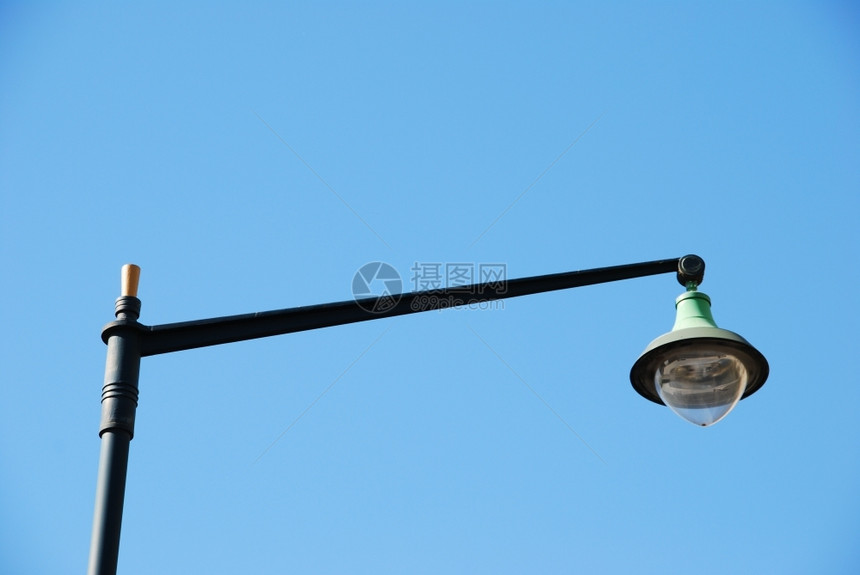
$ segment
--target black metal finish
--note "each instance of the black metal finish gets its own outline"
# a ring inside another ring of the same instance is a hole
[[[413,292],[383,298],[369,298],[358,302],[354,300],[340,302],[177,323],[149,326],[137,324],[141,341],[141,356],[146,356],[253,339],[420,312],[464,306],[477,303],[666,273],[677,272],[680,261],[676,258],[642,263],[547,275],[445,289]],[[101,336],[106,342],[116,329],[128,329],[128,324],[117,321],[107,325]]]
[[[634,390],[646,399],[661,405],[665,405],[657,391],[654,376],[662,359],[668,351],[684,347],[701,349],[709,345],[713,348],[731,349],[733,354],[741,360],[747,370],[747,384],[741,399],[748,397],[760,389],[767,380],[769,373],[769,366],[765,357],[747,341],[738,334],[718,328],[688,328],[670,332],[654,340],[631,368],[630,379]]]
[[[107,433],[102,436],[102,442],[97,483],[97,491],[88,571],[88,575],[111,575],[116,573],[117,565],[130,442],[130,436],[119,433]]]
[[[705,266],[703,259],[695,255],[686,255],[678,260],[678,266],[677,277],[678,281],[681,285],[686,287],[691,282],[698,286],[701,284],[704,278]]]
[[[106,341],[108,346],[104,384],[102,392],[102,408],[100,430],[101,448],[88,573],[92,575],[111,574],[116,572],[129,450],[129,445],[134,433],[134,425],[138,396],[138,386],[140,359],[140,332],[138,321],[141,303],[136,297],[124,296],[116,301],[116,321]]]

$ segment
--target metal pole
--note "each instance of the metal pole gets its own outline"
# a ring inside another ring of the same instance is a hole
[[[122,272],[122,296],[116,300],[116,321],[110,323],[102,330],[102,338],[108,345],[105,379],[102,393],[101,450],[88,574],[93,575],[116,574],[130,441],[133,437],[141,357],[189,349],[290,333],[463,305],[666,273],[675,271],[682,286],[690,280],[700,284],[704,271],[704,263],[697,255],[680,258],[510,280],[500,286],[492,283],[400,294],[395,305],[378,313],[367,312],[367,307],[356,301],[350,301],[148,327],[137,322],[142,302],[136,297],[140,269],[132,264],[124,266]]]
[[[133,439],[135,414],[138,400],[138,387],[140,360],[140,326],[137,322],[141,305],[136,296],[139,273],[137,266],[123,266],[123,294],[116,302],[116,317],[107,336],[107,357],[104,384],[102,392],[102,409],[100,429],[101,447],[88,574],[93,575],[111,575],[116,574],[130,440]]]

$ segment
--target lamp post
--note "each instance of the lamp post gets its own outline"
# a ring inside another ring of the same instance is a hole
[[[649,400],[666,405],[690,422],[706,427],[723,418],[739,401],[762,387],[769,373],[765,357],[740,336],[717,327],[710,312],[710,298],[696,290],[704,278],[704,261],[694,254],[678,258],[402,294],[154,326],[138,323],[141,303],[137,296],[140,269],[133,265],[123,266],[121,295],[115,303],[115,320],[104,327],[101,338],[108,345],[100,427],[101,448],[89,564],[89,575],[116,574],[130,441],[133,437],[141,357],[377,319],[665,273],[674,273],[687,291],[676,299],[677,317],[672,331],[654,340],[635,363],[629,376],[635,390]]]

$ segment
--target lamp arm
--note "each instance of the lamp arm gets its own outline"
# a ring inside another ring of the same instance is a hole
[[[679,258],[568,272],[448,288],[405,293],[396,295],[362,299],[176,323],[148,326],[132,321],[121,319],[106,325],[101,337],[106,343],[116,329],[133,327],[139,332],[141,357],[228,343],[428,311],[450,308],[515,297],[673,272],[678,273],[678,281],[685,285],[690,281],[701,282],[705,264],[697,255]]]

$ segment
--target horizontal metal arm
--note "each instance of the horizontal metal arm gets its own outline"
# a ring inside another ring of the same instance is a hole
[[[533,294],[673,272],[677,272],[679,281],[689,279],[684,275],[683,262],[700,264],[697,274],[703,273],[704,263],[696,255],[679,258],[516,279],[400,294],[378,298],[371,298],[177,323],[149,326],[137,324],[140,334],[141,356],[147,356],[352,323],[427,311],[443,309]],[[106,342],[112,330],[129,322],[117,321],[107,325],[103,331],[102,337]]]

